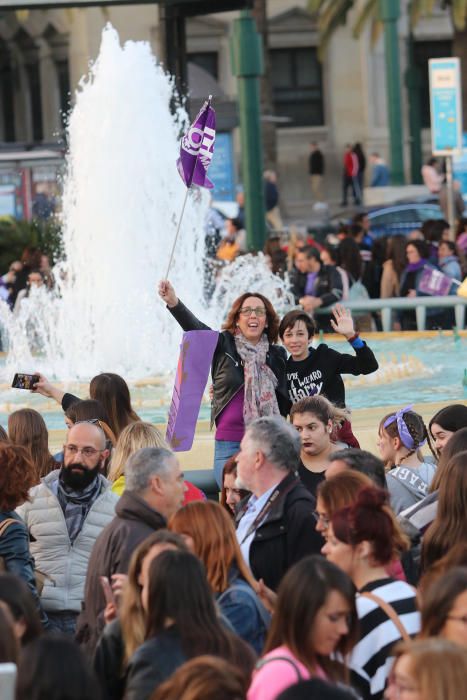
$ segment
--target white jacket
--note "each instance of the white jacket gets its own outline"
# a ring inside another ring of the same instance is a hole
[[[95,541],[104,528],[113,518],[118,496],[111,491],[109,483],[101,475],[103,490],[91,507],[80,532],[72,545],[69,536],[63,511],[57,498],[51,489],[51,484],[58,479],[59,470],[55,470],[42,479],[40,484],[32,488],[29,493],[32,501],[24,503],[16,511],[24,520],[31,536],[30,550],[35,560],[36,568],[47,575],[41,597],[42,606],[46,612],[72,611],[77,613],[81,612],[81,603],[84,598],[84,588],[89,558]]]

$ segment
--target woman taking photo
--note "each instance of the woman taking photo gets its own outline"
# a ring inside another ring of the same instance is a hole
[[[188,547],[204,564],[209,585],[216,598],[221,613],[228,620],[236,634],[251,645],[257,654],[261,652],[270,620],[269,615],[257,597],[255,591],[257,585],[244,561],[241,553],[232,519],[221,505],[212,501],[188,504],[177,511],[170,519],[169,529],[183,536]]]
[[[380,423],[377,445],[382,459],[389,470],[386,475],[388,490],[390,494],[391,506],[397,514],[422,500],[426,495],[436,471],[436,466],[431,462],[424,462],[420,449],[427,441],[427,429],[420,415],[411,410],[411,405],[399,410],[395,413],[386,415]]]
[[[211,418],[211,426],[216,423],[214,466],[215,475],[218,486],[222,488],[222,469],[227,459],[238,451],[247,424],[255,418],[277,414],[287,415],[290,406],[286,382],[286,353],[284,348],[275,344],[278,337],[279,320],[269,300],[262,295],[247,292],[234,301],[219,336],[212,363],[213,396]],[[185,331],[194,330],[210,330],[208,326],[197,319],[178,298],[170,282],[164,280],[159,283],[159,295],[165,302],[170,312]]]
[[[407,546],[407,541],[399,529],[393,514],[387,504],[385,491],[373,487],[361,489],[355,503],[334,513],[329,524],[327,541],[322,550],[328,560],[333,562],[350,576],[358,591],[356,603],[359,620],[359,639],[349,659],[353,682],[365,700],[378,700],[382,697],[388,674],[388,660],[394,643],[418,633],[420,626],[414,589],[406,583],[388,576],[387,568]]]
[[[445,573],[432,583],[424,592],[421,608],[422,624],[420,638],[440,637],[464,646],[467,650],[467,567],[463,567],[456,567]]]
[[[251,672],[255,657],[250,647],[232,633],[226,630],[217,618],[214,602],[201,562],[191,553],[179,551],[164,551],[151,562],[147,585],[143,585],[142,601],[146,614],[146,641],[135,652],[129,662],[124,700],[148,700],[157,687],[187,660],[207,654],[221,657],[237,666],[248,677]]]
[[[385,694],[385,700],[459,700],[467,683],[467,651],[461,647],[448,641],[439,639],[429,639],[398,645],[395,651],[396,656]]]
[[[129,389],[124,379],[115,373],[101,373],[92,379],[89,386],[89,397],[101,403],[107,413],[109,421],[109,426],[117,439],[123,428],[133,422],[141,420],[132,407]],[[32,392],[51,398],[58,402],[65,412],[74,402],[81,401],[78,397],[63,391],[49,382],[44,375],[38,373],[39,381],[34,385]]]
[[[264,650],[265,654],[257,664],[247,696],[248,700],[273,700],[285,689],[299,681],[315,677],[336,681],[346,678],[344,667],[330,658],[336,653],[343,657],[349,653],[356,639],[355,589],[350,579],[336,566],[327,562],[321,556],[308,556],[297,563],[287,572],[280,585],[274,614]]]

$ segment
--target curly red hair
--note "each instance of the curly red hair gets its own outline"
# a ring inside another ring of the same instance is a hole
[[[26,448],[8,443],[0,442],[0,511],[11,511],[30,498],[28,494],[30,488],[36,484],[36,470],[34,465]]]

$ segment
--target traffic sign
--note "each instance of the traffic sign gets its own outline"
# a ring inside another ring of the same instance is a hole
[[[461,152],[462,146],[462,101],[460,79],[460,62],[458,58],[429,59],[430,106],[431,120],[432,154],[436,156],[443,156],[454,155]]]

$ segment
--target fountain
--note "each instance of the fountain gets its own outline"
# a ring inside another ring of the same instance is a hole
[[[176,169],[180,132],[188,126],[188,116],[181,107],[172,115],[173,81],[155,59],[148,43],[128,41],[122,48],[117,32],[109,25],[103,31],[99,57],[79,84],[74,107],[68,122],[68,150],[63,190],[62,221],[65,260],[55,267],[56,290],[50,294],[44,288],[32,289],[16,315],[0,300],[0,323],[8,354],[0,372],[4,385],[0,387],[0,414],[28,404],[46,412],[54,405],[8,388],[15,371],[39,371],[85,397],[89,378],[103,370],[121,373],[137,390],[136,407],[167,405],[182,332],[156,294],[156,283],[164,276],[186,189]],[[217,328],[224,314],[220,294],[209,309],[203,299],[204,226],[210,198],[205,190],[191,189],[169,278],[180,296],[198,316]],[[270,294],[283,311],[287,300],[286,285],[270,273],[263,259],[246,256],[254,273],[249,275],[245,263],[234,266],[235,280],[227,270],[221,274],[224,304],[248,288]],[[170,372],[165,381],[160,376]]]
[[[63,427],[63,416],[54,403],[9,388],[15,371],[39,371],[80,396],[86,396],[88,379],[102,371],[114,371],[128,379],[137,412],[148,421],[165,421],[182,332],[156,295],[155,285],[165,272],[186,189],[176,169],[180,133],[187,125],[187,113],[180,107],[174,117],[169,108],[173,95],[173,82],[154,57],[147,42],[127,42],[122,48],[116,31],[108,25],[103,32],[100,55],[80,84],[68,125],[69,149],[63,192],[63,231],[66,259],[55,268],[56,293],[47,293],[44,288],[32,289],[17,315],[12,315],[6,304],[0,300],[0,325],[9,350],[4,364],[0,369],[0,422],[14,409],[28,404],[42,411],[49,427]],[[266,294],[281,315],[293,304],[285,282],[271,274],[263,256],[243,256],[222,270],[212,302],[208,307],[203,299],[204,226],[209,198],[204,190],[192,190],[188,201],[170,277],[178,294],[200,318],[218,328],[233,300],[246,290]],[[415,398],[415,386],[422,400],[457,400],[460,384],[454,369],[465,348],[465,339],[450,344],[451,360],[447,356],[447,345],[442,338],[430,342],[430,348],[416,340],[410,348],[405,341],[390,341],[390,345],[370,342],[377,353],[409,354],[409,360],[383,362],[382,373],[347,381],[349,406],[407,403]],[[347,352],[347,347],[336,341],[335,348]],[[201,415],[206,418],[209,410],[206,402]]]

